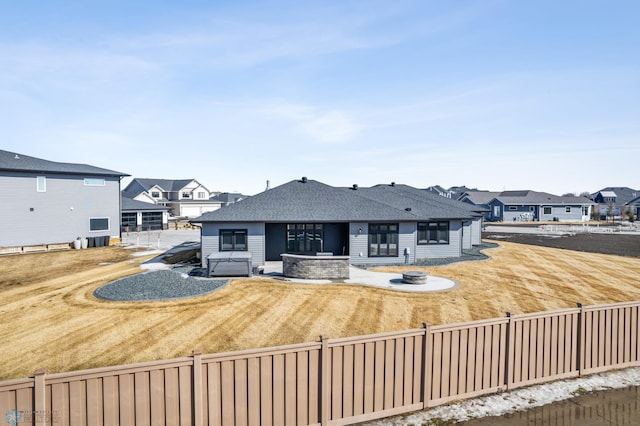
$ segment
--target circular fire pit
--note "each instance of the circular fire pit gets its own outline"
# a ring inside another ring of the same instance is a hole
[[[416,284],[414,285],[422,284],[426,284],[427,280],[427,273],[420,271],[407,271],[402,274],[402,281],[407,284]]]

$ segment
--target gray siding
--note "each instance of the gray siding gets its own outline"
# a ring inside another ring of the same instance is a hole
[[[89,175],[84,176],[45,174],[13,173],[4,172],[0,177],[0,196],[5,202],[0,210],[0,247],[25,246],[73,242],[77,237],[112,236],[120,236],[120,179],[116,177],[98,177],[105,180],[105,186],[84,186],[84,178],[97,177]],[[89,218],[109,218],[109,230],[105,231],[90,232]],[[36,186],[37,176],[46,176],[46,192],[37,192]]]
[[[482,218],[477,218],[472,221],[471,230],[472,228],[472,245],[480,245],[482,242]]]
[[[210,254],[219,252],[219,233],[221,229],[247,229],[247,234],[248,249],[252,254],[252,262],[253,266],[263,265],[265,261],[265,227],[263,223],[203,223],[201,234],[201,259],[203,267],[206,267],[207,262],[207,258]]]
[[[463,221],[462,224],[463,225],[462,230],[462,249],[470,249],[472,246],[472,222],[470,221]]]
[[[575,206],[540,206],[540,221],[552,221],[556,220],[561,221],[582,221],[582,206],[574,205]],[[551,214],[544,214],[544,207],[551,207]],[[566,211],[567,207],[568,207],[572,210],[568,213]]]
[[[458,257],[462,254],[461,248],[462,246],[462,222],[458,220],[450,221],[450,236],[449,244],[436,244],[416,245],[416,257],[418,261],[421,259],[437,258]]]
[[[405,264],[405,258],[404,251],[407,247],[410,253],[409,258],[409,263],[415,262],[416,230],[416,223],[399,222],[398,256],[392,257],[368,257],[368,222],[366,223],[350,223],[349,227],[351,264]],[[357,232],[361,229],[362,233]]]

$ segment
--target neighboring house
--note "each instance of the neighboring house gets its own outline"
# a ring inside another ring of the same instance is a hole
[[[213,211],[221,207],[222,203],[218,201],[210,199],[213,193],[195,179],[176,180],[160,179],[148,179],[134,178],[123,191],[123,196],[129,198],[139,201],[165,206],[170,208],[170,212],[173,216],[190,218],[199,216],[206,212]]]
[[[520,191],[502,191],[486,204],[490,209],[489,221],[496,221],[510,222],[525,221],[565,221],[577,222],[590,220],[591,210],[594,203],[586,197],[568,196],[558,196],[546,193],[527,190]]]
[[[201,236],[202,261],[205,265],[208,257],[225,251],[251,252],[253,266],[262,265],[266,261],[279,261],[283,253],[302,254],[331,253],[335,255],[348,255],[352,264],[403,264],[429,258],[460,257],[463,249],[481,242],[481,215],[474,212],[475,207],[404,185],[379,185],[369,188],[341,188],[302,178],[247,198],[240,202],[203,215],[191,221],[202,225]]]
[[[626,212],[630,211],[628,209],[634,210],[633,211],[634,217],[634,221],[638,221],[638,217],[640,216],[640,195],[626,203],[625,205],[627,208]]]
[[[620,218],[626,213],[629,203],[640,196],[640,190],[636,190],[628,187],[608,187],[591,194],[590,198],[598,205],[596,207],[600,214],[600,218],[603,220],[609,217]]]
[[[495,192],[479,190],[466,190],[460,194],[458,200],[474,206],[484,213],[484,218],[487,222],[492,220],[492,209],[489,205],[490,200],[491,201],[501,193],[499,192]]]
[[[84,164],[65,163],[55,162],[6,151],[0,150],[0,197],[5,201],[0,213],[0,248],[12,248],[16,252],[25,251],[31,246],[67,245],[79,237],[120,237],[120,194],[121,178],[129,175],[115,171]],[[6,253],[12,249],[5,249]]]
[[[230,205],[240,201],[248,197],[248,196],[244,195],[240,193],[233,193],[223,192],[225,193],[220,193],[210,198],[213,201],[220,202],[222,207]]]
[[[446,189],[439,185],[433,185],[435,186],[430,186],[424,189],[426,191],[448,198],[452,198],[452,195],[450,191]]]
[[[121,228],[122,232],[136,232],[154,230],[163,230],[168,229],[168,215],[169,207],[154,204],[140,201],[122,196]]]

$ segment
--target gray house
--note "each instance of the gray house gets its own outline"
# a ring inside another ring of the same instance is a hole
[[[558,196],[542,192],[525,190],[521,191],[503,191],[490,200],[487,205],[490,209],[489,220],[494,221],[515,222],[526,221],[566,221],[577,222],[590,220],[591,210],[594,203],[586,197],[566,196]]]
[[[637,200],[640,196],[640,191],[627,187],[606,187],[594,193],[589,197],[597,204],[596,208],[599,213],[601,221],[609,217],[619,219],[626,215],[630,206],[637,204]]]
[[[28,251],[30,247],[38,249],[59,248],[66,246],[78,237],[116,237],[120,235],[120,180],[126,174],[89,165],[55,162],[6,151],[0,150],[0,197],[5,200],[4,208],[0,210],[0,248],[6,253]]]
[[[346,188],[334,187],[312,180],[301,178],[287,183],[218,210],[206,213],[191,222],[201,223],[202,260],[205,264],[210,255],[218,256],[220,252],[247,252],[251,254],[253,266],[262,265],[266,261],[280,261],[282,253],[312,255],[323,253],[348,256],[352,264],[396,264],[413,263],[421,259],[461,256],[463,250],[481,242],[481,214],[476,213],[472,206],[404,185],[379,185],[369,188],[350,187]]]

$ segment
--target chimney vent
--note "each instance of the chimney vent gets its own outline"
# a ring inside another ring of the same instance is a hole
[[[307,177],[305,176],[303,176],[301,180],[302,183],[307,183]]]
[[[353,190],[357,190],[358,189],[358,185],[357,184],[353,184],[352,188]]]
[[[391,182],[391,187],[395,187],[395,182]]]
[[[412,209],[411,207],[407,207],[406,209],[405,207],[405,211],[409,212],[413,210]]]

